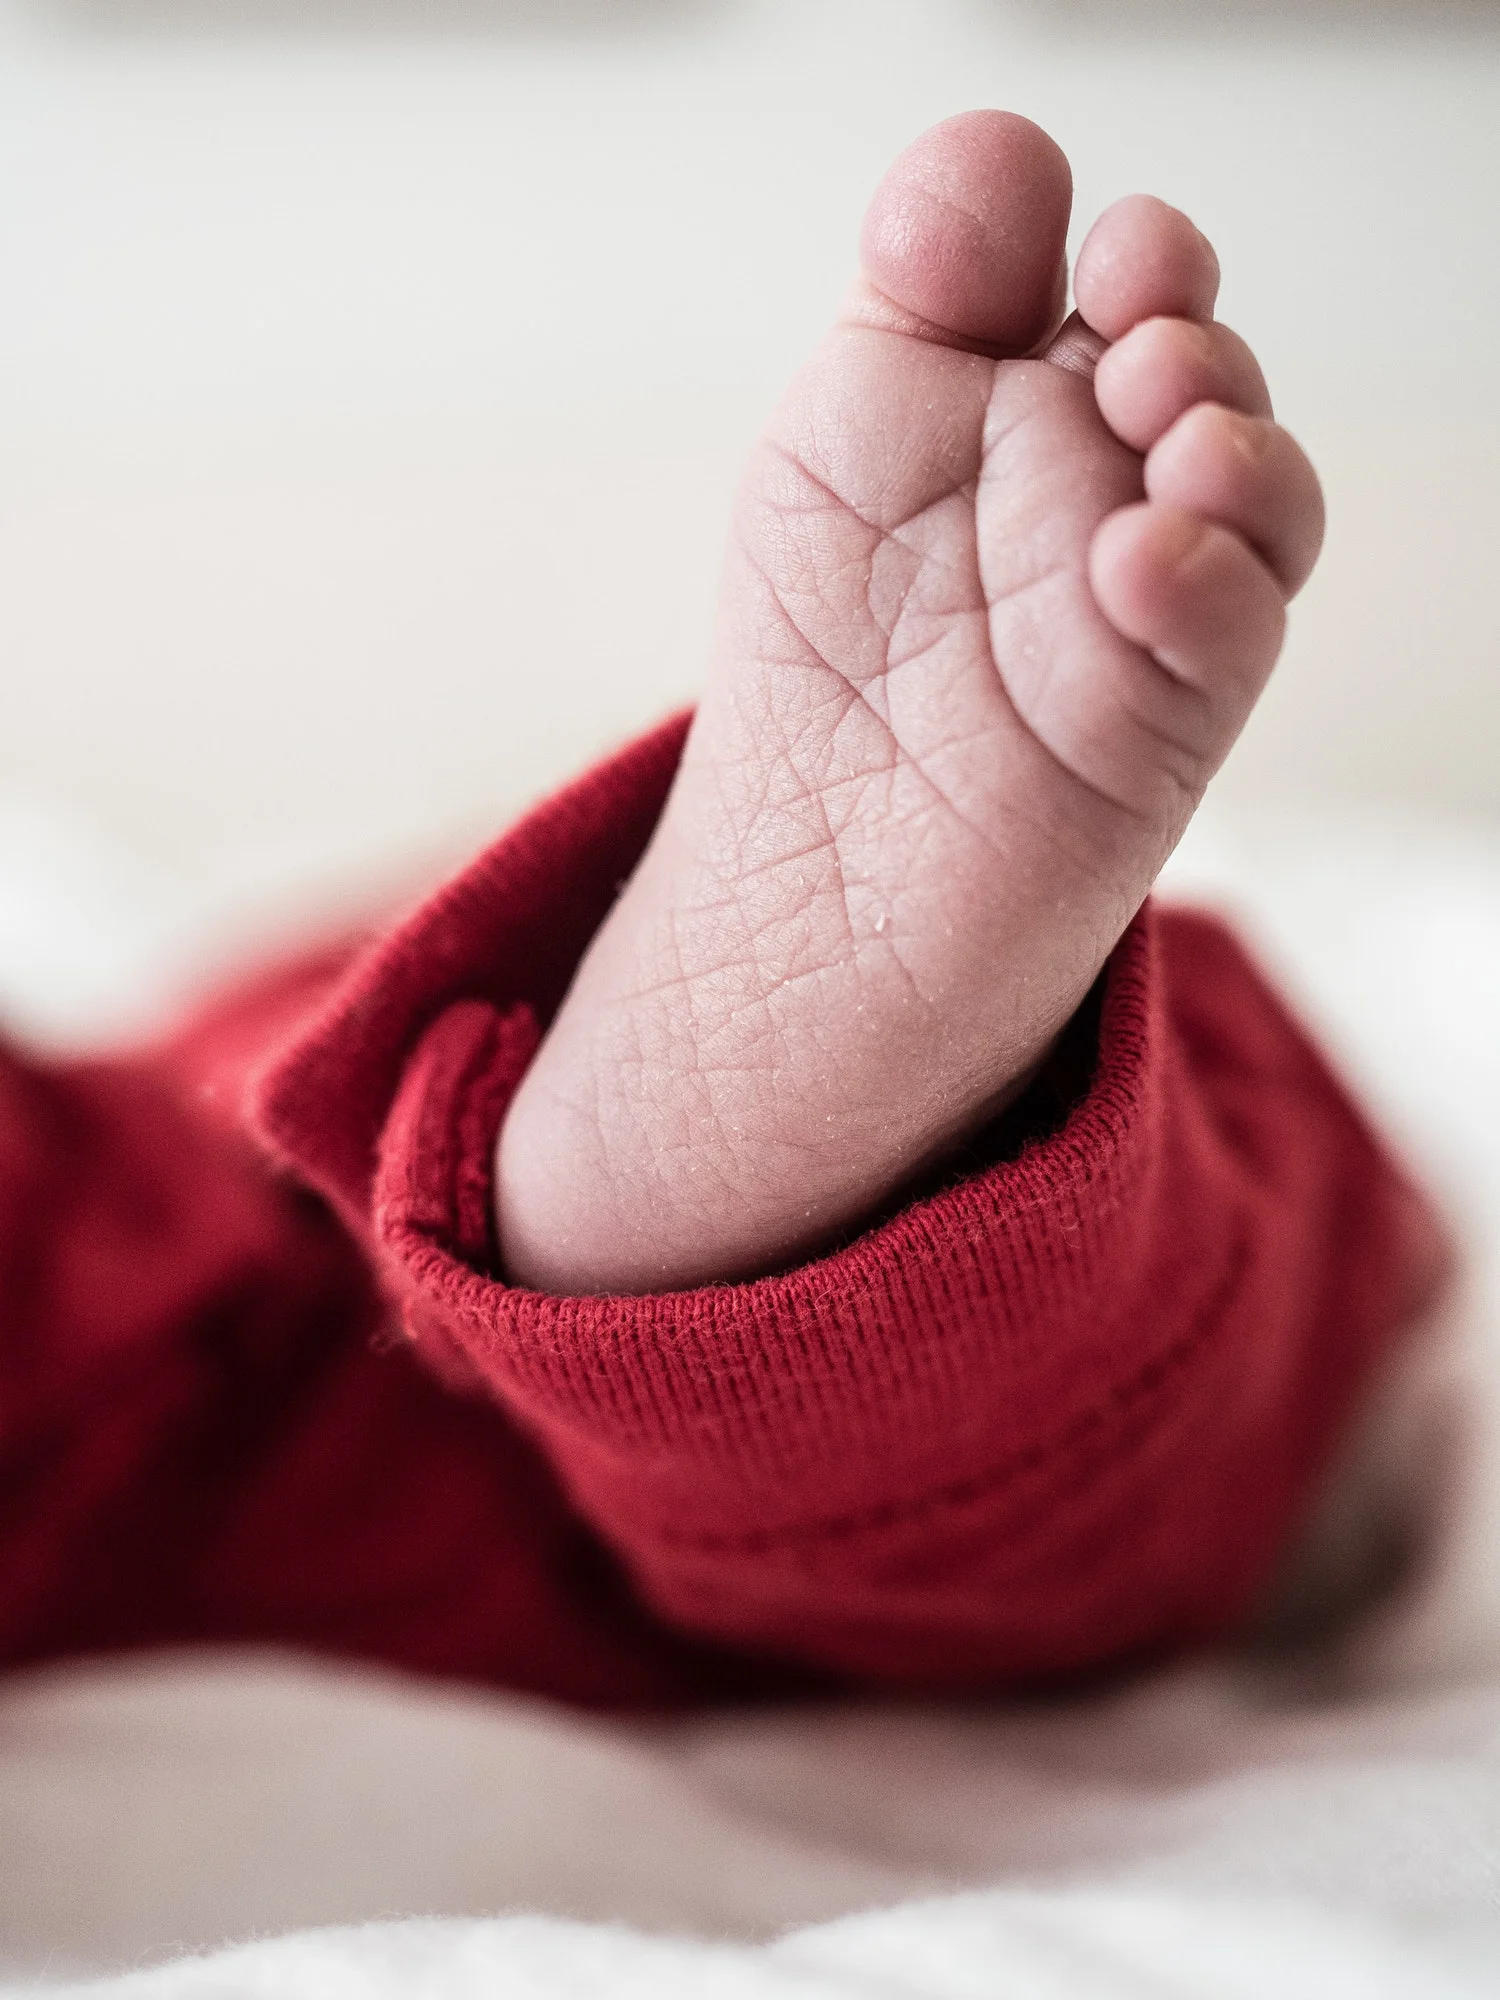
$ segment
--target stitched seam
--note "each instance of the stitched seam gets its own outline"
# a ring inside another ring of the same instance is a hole
[[[1141,1366],[1130,1379],[1113,1386],[1105,1400],[1084,1410],[1062,1431],[984,1472],[942,1484],[915,1500],[891,1502],[781,1530],[762,1530],[740,1536],[698,1536],[675,1534],[669,1529],[647,1529],[657,1547],[681,1551],[758,1553],[807,1542],[848,1538],[923,1520],[933,1512],[978,1503],[1038,1472],[1048,1460],[1103,1430],[1110,1419],[1128,1418],[1154,1391],[1191,1363],[1248,1267],[1248,1245],[1240,1235],[1222,1281],[1202,1307],[1191,1328],[1179,1340]],[[1058,1489],[1061,1495],[1076,1491],[1088,1479],[1087,1473]]]

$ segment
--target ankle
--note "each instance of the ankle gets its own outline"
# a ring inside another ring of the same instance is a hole
[[[740,1033],[725,1029],[723,985],[713,993],[713,1019],[690,984],[640,992],[629,1002],[601,992],[587,963],[503,1121],[495,1159],[496,1222],[505,1268],[514,1282],[554,1294],[638,1293],[760,1278],[817,1253],[941,1164],[1024,1092],[1056,1039],[1054,1030],[1008,1060],[993,1054],[1002,1039],[966,1035],[959,1025],[969,1009],[955,993],[952,1012],[918,1004],[899,1009],[859,995],[853,966],[830,968],[848,991],[826,998],[819,1032],[803,1011],[787,1017],[753,1004],[765,977],[764,965],[740,967]],[[637,943],[628,907],[611,919]]]

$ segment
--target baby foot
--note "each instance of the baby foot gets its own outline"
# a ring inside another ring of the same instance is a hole
[[[514,1280],[553,1291],[640,1291],[750,1275],[783,1266],[867,1215],[905,1181],[979,1128],[1022,1089],[1088,991],[1246,719],[1280,649],[1286,601],[1312,569],[1323,527],[1316,475],[1271,413],[1255,358],[1212,314],[1219,272],[1213,251],[1183,215],[1145,196],[1120,201],[1093,226],[1073,274],[1078,312],[1060,328],[1071,174],[1059,149],[1025,119],[981,111],[940,124],[900,157],[875,196],[862,236],[864,279],[753,457],[732,534],[712,671],[673,792],[647,854],[591,948],[506,1121],[497,1153],[496,1209],[506,1265]]]

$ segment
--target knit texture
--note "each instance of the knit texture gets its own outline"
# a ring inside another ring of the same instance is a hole
[[[681,749],[680,721],[642,741],[539,809],[389,935],[361,952],[340,943],[228,993],[163,1046],[133,1056],[51,1068],[0,1050],[0,1663],[200,1639],[289,1643],[598,1704],[657,1705],[852,1686],[964,1690],[1045,1681],[1211,1640],[1235,1628],[1263,1588],[1375,1363],[1438,1276],[1440,1233],[1298,1027],[1216,921],[1148,909],[1130,930],[1060,1053],[1024,1103],[939,1181],[826,1256],[765,1280],[645,1298],[554,1298],[510,1287],[496,1264],[490,1162],[504,1107],[591,936],[651,834]],[[249,1077],[256,1144],[240,1121]]]
[[[1055,1129],[1032,1133],[981,1170],[939,1188],[824,1258],[765,1280],[644,1298],[555,1298],[507,1286],[492,1241],[489,1163],[502,1112],[579,957],[651,832],[675,769],[683,725],[670,724],[538,810],[376,950],[259,1086],[260,1131],[366,1237],[416,1350],[449,1382],[484,1392],[540,1444],[570,1498],[621,1559],[636,1593],[664,1623],[720,1642],[881,1682],[949,1687],[1046,1678],[1220,1635],[1245,1616],[1306,1500],[1364,1376],[1433,1277],[1436,1232],[1319,1057],[1219,923],[1197,916],[1145,913],[1116,950],[1104,985],[1086,1090]]]

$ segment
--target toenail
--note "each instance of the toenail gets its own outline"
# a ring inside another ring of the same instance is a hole
[[[1176,518],[1172,524],[1172,541],[1176,544],[1166,553],[1166,565],[1180,582],[1190,580],[1194,571],[1200,567],[1211,549],[1212,539],[1204,523],[1183,515]]]
[[[1251,467],[1257,466],[1265,454],[1266,444],[1259,427],[1248,423],[1241,423],[1230,426],[1231,444],[1236,453]]]

